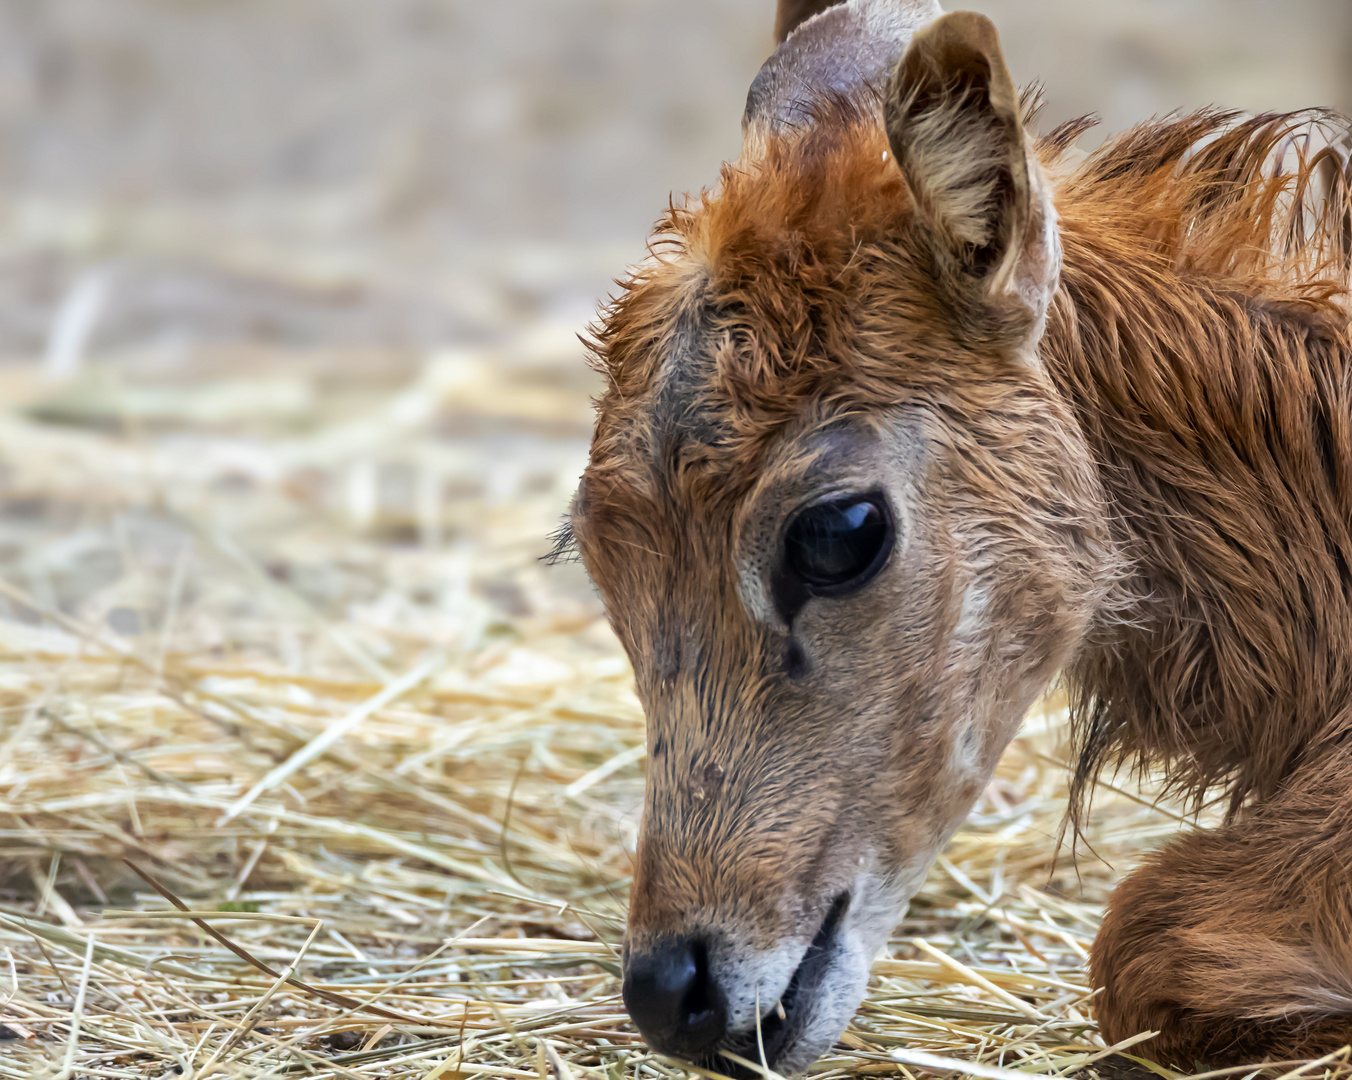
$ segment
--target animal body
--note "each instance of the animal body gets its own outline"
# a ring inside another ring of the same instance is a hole
[[[803,11],[782,5],[783,43],[751,87],[742,153],[711,191],[666,215],[645,262],[602,316],[594,346],[605,379],[589,463],[571,510],[571,532],[633,666],[648,725],[648,777],[625,955],[625,1002],[652,1047],[696,1060],[759,1052],[780,1072],[802,1070],[841,1033],[863,994],[869,966],[936,856],[978,797],[1029,705],[1061,671],[1073,687],[1081,794],[1107,763],[1159,765],[1177,790],[1229,798],[1226,824],[1176,839],[1129,876],[1116,893],[1091,955],[1097,1016],[1106,1041],[1157,1030],[1138,1050],[1179,1066],[1319,1054],[1352,1041],[1352,348],[1348,302],[1350,233],[1345,122],[1324,113],[1245,118],[1212,112],[1146,123],[1073,160],[1069,148],[1087,121],[1034,140],[989,21],[919,0],[852,0],[794,24]]]

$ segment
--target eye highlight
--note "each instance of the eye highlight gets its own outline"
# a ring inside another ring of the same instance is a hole
[[[881,569],[892,549],[895,529],[887,502],[880,493],[836,497],[807,507],[794,516],[786,531],[784,542],[784,570],[812,595],[841,596],[860,588]]]

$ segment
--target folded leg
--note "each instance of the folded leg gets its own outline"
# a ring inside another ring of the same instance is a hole
[[[1317,769],[1297,774],[1281,794],[1218,830],[1187,834],[1149,858],[1116,889],[1092,952],[1091,971],[1095,986],[1103,988],[1096,1009],[1104,1040],[1114,1042],[1146,1029],[1160,1035],[1139,1046],[1139,1053],[1187,1069],[1198,1063],[1221,1065],[1317,1056],[1352,1042],[1352,760],[1339,753]]]

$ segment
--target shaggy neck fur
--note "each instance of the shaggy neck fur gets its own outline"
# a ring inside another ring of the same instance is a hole
[[[1076,781],[1082,796],[1101,764],[1124,757],[1163,766],[1173,785],[1198,796],[1219,787],[1232,807],[1273,796],[1299,766],[1342,742],[1352,721],[1352,537],[1352,401],[1345,251],[1346,193],[1337,186],[1322,205],[1291,198],[1307,169],[1284,181],[1263,180],[1261,169],[1290,124],[1283,119],[1251,121],[1224,133],[1225,118],[1202,116],[1128,135],[1090,161],[1065,184],[1059,198],[1065,267],[1040,354],[1091,447],[1108,501],[1116,543],[1134,566],[1126,610],[1115,610],[1072,669],[1082,750]],[[1190,146],[1224,131],[1199,160],[1184,162]]]

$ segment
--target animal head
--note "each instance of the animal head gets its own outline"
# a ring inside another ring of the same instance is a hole
[[[802,1070],[841,1033],[863,994],[869,966],[939,851],[978,797],[1025,710],[1077,643],[1096,603],[1105,535],[1099,492],[1077,429],[1039,363],[1036,349],[1060,269],[1054,209],[991,24],[975,14],[952,13],[918,32],[882,93],[820,96],[809,124],[750,118],[743,155],[712,193],[666,217],[650,258],[605,314],[595,345],[606,378],[589,462],[570,515],[578,549],[632,663],[648,726],[648,774],[625,954],[625,1001],[649,1044],[666,1053],[707,1061],[723,1050],[757,1058],[758,1033],[772,1068]]]

